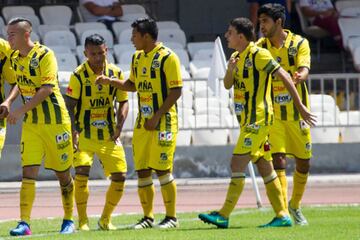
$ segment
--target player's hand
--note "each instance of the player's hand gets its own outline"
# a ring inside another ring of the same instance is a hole
[[[115,142],[116,143],[118,139],[119,138],[121,133],[121,129],[116,127],[114,133],[111,137],[111,140]]]
[[[293,77],[293,81],[295,85],[301,82],[303,78],[303,77],[300,72],[295,71]]]
[[[79,147],[78,149],[79,141],[79,133],[77,131],[73,131],[72,136],[73,141],[73,145],[74,153],[78,151]]]
[[[18,109],[12,112],[9,112],[8,116],[7,117],[7,122],[10,124],[16,124],[16,123],[21,117],[23,113]]]
[[[95,84],[107,85],[111,83],[111,78],[105,76],[105,75],[101,75],[97,77],[95,81]]]
[[[227,69],[232,72],[235,68],[238,60],[240,59],[238,58],[233,58],[233,57],[229,59]]]
[[[161,117],[157,117],[156,113],[152,118],[146,120],[144,124],[144,128],[149,131],[151,131],[155,130],[155,129],[159,122],[160,118]]]
[[[7,117],[9,113],[9,106],[5,104],[1,104],[0,107],[0,119],[3,119]]]
[[[308,110],[303,104],[302,107],[300,111],[299,111],[301,116],[302,116],[303,119],[309,126],[314,127],[316,125],[317,121],[316,115],[315,115]]]

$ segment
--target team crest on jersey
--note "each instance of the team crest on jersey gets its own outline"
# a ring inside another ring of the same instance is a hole
[[[144,74],[146,74],[147,70],[146,67],[143,67],[142,72]]]
[[[39,59],[37,58],[32,58],[30,61],[30,66],[33,68],[38,68],[39,66]]]
[[[87,79],[85,79],[85,85],[87,86],[91,85],[91,82]]]
[[[24,66],[20,65],[19,66],[20,71],[24,71]]]
[[[281,62],[282,59],[279,57],[277,57],[276,60],[278,63],[282,63]]]
[[[250,147],[252,145],[252,141],[251,138],[245,138],[244,141],[244,146],[246,147]]]
[[[246,58],[245,61],[245,67],[247,68],[251,68],[253,65],[252,61],[248,58]]]
[[[168,159],[167,153],[161,153],[160,156],[160,160],[164,160],[164,161]]]
[[[103,88],[104,87],[100,84],[98,84],[97,87],[100,92]]]
[[[297,53],[297,49],[294,47],[290,47],[288,50],[289,55],[291,56],[295,56]]]
[[[152,66],[150,67],[155,68],[159,68],[160,66],[160,62],[158,60],[154,60],[152,63]]]

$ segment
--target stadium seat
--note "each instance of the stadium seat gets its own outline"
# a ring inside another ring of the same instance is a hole
[[[69,46],[63,45],[56,45],[52,46],[48,45],[47,47],[48,47],[53,50],[55,54],[60,53],[72,53],[71,48]]]
[[[75,50],[76,48],[76,39],[74,35],[71,31],[65,30],[56,30],[52,31],[46,32],[42,42],[46,45],[52,46],[59,45],[68,46],[70,49]]]
[[[86,37],[87,37],[93,34],[98,34],[102,36],[105,39],[107,47],[112,51],[114,44],[113,36],[109,29],[88,29],[90,30],[85,30],[82,34],[80,42],[82,46],[85,42]]]
[[[195,53],[195,54],[193,58],[193,60],[200,60],[211,61],[213,53],[213,49],[201,49],[199,50]]]
[[[355,0],[343,0],[339,1],[339,0],[335,2],[335,6],[337,10],[340,14],[341,16],[341,13],[344,11],[342,10],[348,9],[360,7],[360,2]]]
[[[181,44],[177,42],[163,42],[163,45],[171,49],[171,50],[180,49],[184,49],[184,46]]]
[[[180,27],[178,23],[174,21],[157,21],[156,23],[158,27],[158,29],[176,29],[176,28],[180,29]]]
[[[131,22],[121,22],[117,21],[112,24],[112,29],[114,33],[115,36],[119,36],[119,34],[123,31],[127,29],[132,29],[131,24],[133,23]]]
[[[41,6],[39,10],[43,23],[47,25],[62,25],[69,26],[72,18],[72,11],[70,7],[63,5],[52,5],[50,6]]]
[[[192,74],[193,78],[202,79],[207,79],[209,75],[210,71],[210,67],[206,67],[198,69],[194,72],[193,72],[190,67],[190,70]]]
[[[122,6],[123,12],[123,14],[120,18],[119,16],[120,21],[133,23],[132,22],[139,18],[144,18],[149,16],[147,15],[144,7],[138,4],[123,4]]]
[[[360,37],[360,30],[358,27],[360,24],[360,18],[339,18],[338,23],[341,31],[342,37],[343,45],[345,49],[349,49],[349,39],[355,37]]]
[[[126,29],[122,31],[121,31],[118,36],[118,43],[121,44],[131,44],[132,29]]]
[[[32,32],[38,33],[38,28],[40,25],[40,21],[38,17],[39,16],[33,15],[29,15],[21,14],[23,15],[18,14],[20,15],[15,15],[12,17],[22,17],[28,19],[32,24]]]
[[[211,64],[211,60],[191,60],[189,64],[190,73],[192,74],[194,78],[207,78],[210,71]],[[198,74],[196,73],[202,69],[209,69],[207,70],[203,70],[199,73]],[[194,77],[194,75],[197,75],[197,77]]]
[[[190,109],[194,108],[193,107],[193,93],[189,89],[183,88],[181,97],[177,100],[178,107]]]
[[[190,73],[187,71],[184,65],[181,65],[181,74],[182,80],[189,79],[191,79]]]
[[[120,20],[125,22],[129,22],[131,23],[140,18],[147,18],[148,16],[147,14],[143,13],[132,13],[130,14],[126,14],[118,18],[120,19]]]
[[[338,143],[339,141],[339,139],[340,129],[336,127],[315,127],[310,129],[311,133],[312,141],[314,143]]]
[[[130,71],[130,64],[116,64],[123,72]]]
[[[180,29],[161,29],[159,30],[158,39],[159,41],[168,42],[177,42],[181,44],[184,48],[186,45],[186,37],[184,31]]]
[[[72,72],[78,65],[78,63],[76,57],[71,53],[59,53],[55,55],[58,63],[58,67],[59,71],[68,71]]]
[[[192,135],[193,133],[193,145],[197,146],[202,145],[226,145],[228,142],[228,130],[226,129],[214,129],[214,127],[221,127],[220,120],[221,122],[220,117],[219,117],[215,115],[195,115],[195,124],[196,128],[208,128],[206,129],[197,129],[193,130]]]
[[[62,93],[62,94],[66,94],[66,88],[67,88],[70,81],[70,76],[71,78],[72,71],[58,71],[58,77],[60,89]]]
[[[214,48],[214,42],[190,42],[187,44],[187,48],[189,52],[191,58],[193,59],[197,51],[201,50],[202,49],[209,49],[213,50]]]
[[[173,50],[179,58],[181,65],[182,65],[186,68],[184,69],[189,69],[189,56],[186,50],[184,49],[173,49]]]
[[[38,28],[38,32],[42,40],[43,39],[44,39],[45,34],[50,31],[54,31],[58,30],[63,31],[70,31],[70,30],[69,26],[61,25],[50,25],[40,24]]]
[[[88,30],[107,29],[105,25],[105,24],[98,22],[76,22],[74,26],[75,32],[78,39],[81,40],[82,34],[87,30]]]
[[[183,129],[178,132],[177,137],[176,146],[189,146],[191,145],[192,137],[192,130],[183,130]]]
[[[2,14],[6,22],[6,23],[12,18],[16,16],[25,16],[34,15],[35,17],[35,12],[33,8],[29,6],[4,6],[2,9]]]
[[[132,59],[132,55],[133,57],[134,51],[132,50],[126,50],[128,51],[121,52],[120,55],[116,55],[116,57],[118,61],[119,64],[129,64],[130,66]]]

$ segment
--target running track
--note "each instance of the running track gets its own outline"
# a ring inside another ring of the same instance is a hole
[[[303,199],[303,205],[317,205],[360,204],[360,174],[355,175],[310,176],[308,186]],[[178,179],[178,193],[177,208],[178,212],[203,211],[217,209],[221,206],[226,194],[228,179]],[[32,214],[32,218],[56,217],[62,217],[61,197],[57,182],[39,182],[37,185],[37,192]],[[20,182],[12,183],[0,183],[0,221],[13,220],[19,218],[19,190]],[[97,180],[95,181],[90,181],[90,197],[88,203],[88,215],[97,215],[101,214],[102,209],[107,188],[109,181]],[[142,213],[141,208],[138,198],[135,180],[128,180],[125,193],[114,213]],[[239,208],[246,207],[257,208],[255,194],[252,188],[251,180],[247,179],[246,185],[237,206]],[[161,195],[156,179],[156,192],[154,208],[155,212],[164,212]],[[261,179],[257,179],[263,205],[269,206]],[[289,178],[289,190],[292,185],[291,178]]]

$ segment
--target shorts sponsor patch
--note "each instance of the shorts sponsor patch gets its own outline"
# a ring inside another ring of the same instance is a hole
[[[165,131],[163,132],[159,132],[158,141],[159,139],[159,145],[162,146],[170,146],[172,144],[173,140],[173,134],[174,133]]]
[[[69,146],[70,144],[70,137],[69,133],[65,132],[64,133],[56,135],[56,141],[58,150],[59,149],[63,149]]]
[[[61,160],[65,162],[68,160],[68,155],[69,154],[65,153],[61,155]]]
[[[167,153],[161,153],[160,156],[160,160],[164,160],[164,161],[168,159]]]
[[[310,143],[306,143],[305,148],[308,152],[309,151],[312,149],[312,144]]]
[[[254,124],[249,124],[245,126],[245,132],[256,134],[258,134],[260,127],[260,125]]]
[[[245,138],[244,141],[244,146],[247,147],[251,147],[252,145],[252,139],[250,138]]]

